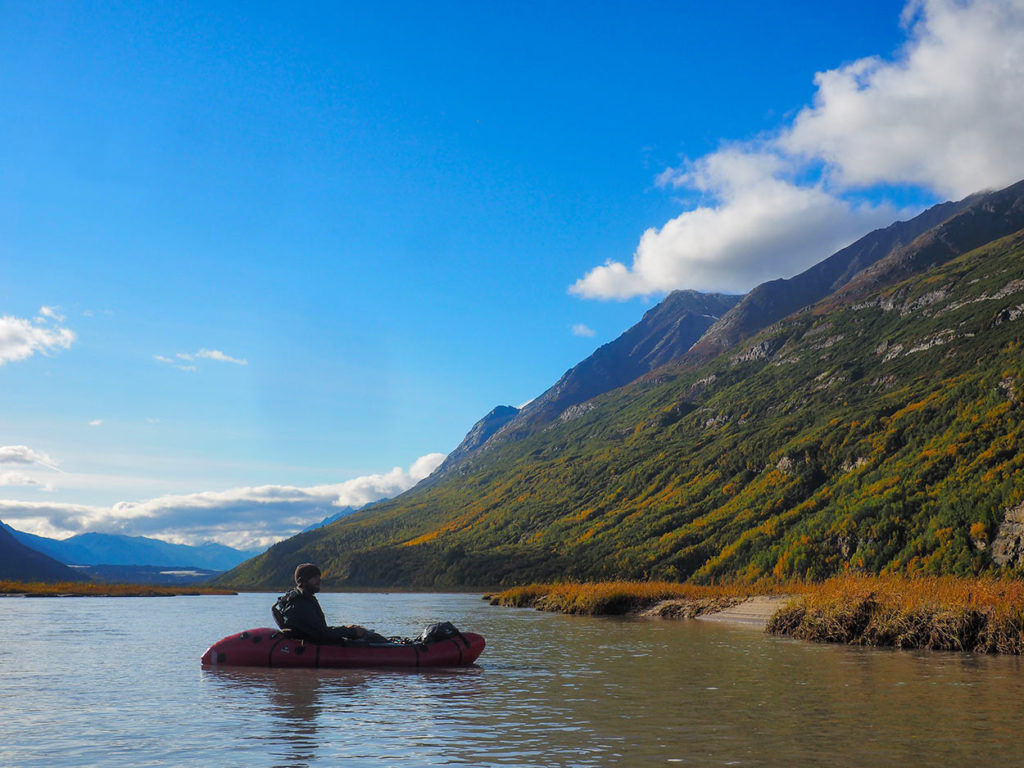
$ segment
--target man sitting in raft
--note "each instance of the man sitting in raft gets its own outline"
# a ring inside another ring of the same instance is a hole
[[[321,589],[321,570],[313,563],[304,563],[295,568],[294,577],[297,588],[289,591],[278,599],[272,610],[275,620],[281,628],[291,630],[301,637],[312,641],[326,643],[356,640],[367,642],[387,642],[387,638],[357,625],[335,627],[327,625],[324,613],[315,595]]]

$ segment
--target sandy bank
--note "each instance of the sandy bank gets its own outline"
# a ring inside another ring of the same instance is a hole
[[[761,630],[765,629],[771,616],[791,598],[787,596],[754,596],[746,598],[721,598],[706,600],[697,600],[675,599],[662,601],[640,613],[644,617],[673,619],[692,618],[703,620],[744,625]]]
[[[702,620],[733,623],[749,625],[764,630],[773,614],[791,598],[787,596],[755,596],[720,611],[701,615],[696,617]]]

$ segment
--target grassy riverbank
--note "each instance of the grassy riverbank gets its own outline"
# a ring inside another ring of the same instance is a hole
[[[769,620],[767,631],[806,640],[871,646],[1016,654],[1024,653],[1024,582],[992,579],[964,579],[952,577],[908,578],[892,576],[875,577],[847,576],[826,581],[783,606]]]
[[[680,615],[697,615],[731,605],[755,595],[794,595],[808,588],[805,584],[766,583],[754,585],[730,585],[708,586],[666,582],[603,582],[599,583],[541,584],[511,588],[488,596],[492,605],[511,607],[530,607],[553,612],[586,615],[615,615],[638,614],[650,609],[663,602],[670,601],[693,604],[694,611]]]
[[[720,611],[758,596],[788,596],[767,621],[766,631],[803,640],[871,646],[1016,654],[1024,653],[1024,581],[943,577],[922,577],[843,575],[818,584],[799,582],[706,586],[660,582],[612,582],[585,584],[534,585],[509,589],[489,596],[491,604],[513,607],[529,607],[556,612],[590,615],[642,614],[679,617],[690,617]]]
[[[196,587],[160,586],[120,584],[109,584],[90,582],[28,583],[5,580],[0,580],[0,596],[49,597],[138,597],[216,595],[232,595],[237,593],[230,590]]]

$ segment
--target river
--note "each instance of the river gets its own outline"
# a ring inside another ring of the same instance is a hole
[[[1024,720],[1024,667],[1018,658],[821,646],[767,636],[753,628],[706,622],[571,617],[490,606],[476,595],[398,594],[326,594],[320,599],[330,620],[361,623],[389,635],[415,636],[425,625],[441,619],[486,636],[489,645],[475,667],[441,671],[200,669],[199,656],[211,642],[242,629],[268,625],[272,595],[245,595],[220,597],[0,599],[0,766],[11,768],[80,766],[289,766],[743,766],[1024,765],[1019,736]]]

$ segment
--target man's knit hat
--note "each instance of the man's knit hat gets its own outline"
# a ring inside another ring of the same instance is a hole
[[[294,574],[294,580],[297,585],[301,586],[305,580],[317,576],[321,576],[321,571],[317,566],[311,563],[304,563],[296,567]]]

